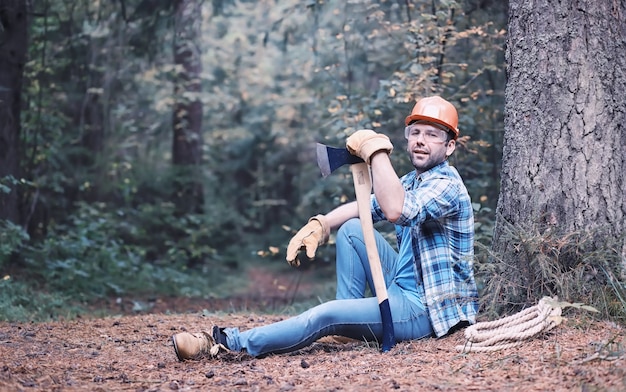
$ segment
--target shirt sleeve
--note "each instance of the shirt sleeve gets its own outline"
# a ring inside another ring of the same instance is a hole
[[[370,199],[371,203],[371,208],[373,223],[386,220],[386,218],[374,194],[372,194]]]
[[[394,223],[404,226],[410,226],[419,225],[429,220],[436,220],[456,214],[458,210],[459,190],[458,184],[452,179],[448,177],[439,177],[435,178],[431,178],[421,183],[416,189],[412,190],[406,191],[402,213],[399,219]]]

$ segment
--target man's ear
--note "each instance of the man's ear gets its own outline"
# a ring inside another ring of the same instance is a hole
[[[452,154],[455,150],[456,146],[456,141],[453,139],[447,143],[446,152],[446,158],[447,158],[452,155]]]

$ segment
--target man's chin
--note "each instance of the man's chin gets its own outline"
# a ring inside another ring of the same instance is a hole
[[[412,158],[412,162],[413,166],[421,166],[419,167],[427,166],[428,164],[428,156],[422,155],[413,155]]]
[[[429,170],[435,166],[425,160],[424,161],[420,160],[415,160],[415,158],[412,162],[413,166],[417,171],[421,173]]]

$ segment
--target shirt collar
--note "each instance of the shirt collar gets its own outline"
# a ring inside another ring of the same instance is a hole
[[[434,167],[422,173],[418,176],[417,176],[416,180],[420,182],[429,179],[433,177],[438,177],[449,165],[448,161],[446,160]]]
[[[433,178],[441,177],[442,173],[448,169],[449,165],[447,160],[443,162],[423,173],[421,173],[418,177],[415,170],[412,171],[403,176],[402,182],[406,190],[412,190],[416,188],[423,181],[428,179]]]

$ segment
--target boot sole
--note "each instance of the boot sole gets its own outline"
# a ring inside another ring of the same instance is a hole
[[[180,362],[183,362],[184,360],[185,359],[181,357],[179,353],[177,344],[175,336],[172,336],[171,339],[173,343],[174,349],[177,357]]]

